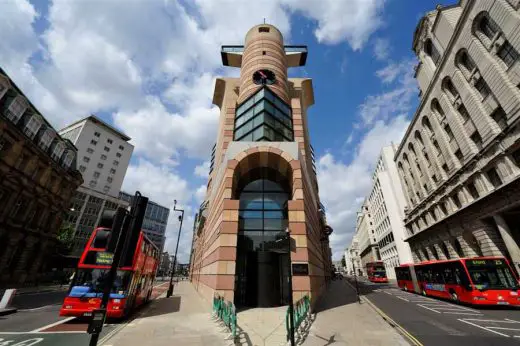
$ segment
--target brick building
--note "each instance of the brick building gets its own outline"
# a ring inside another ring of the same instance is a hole
[[[395,157],[408,205],[405,215],[405,223],[412,252],[415,261],[489,255],[507,256],[519,270],[520,260],[520,179],[520,88],[520,65],[518,61],[520,48],[519,0],[464,0],[452,6],[438,7],[420,20],[413,38],[413,48],[420,62],[416,69],[416,76],[420,90],[420,103]]]
[[[331,254],[328,237],[332,229],[326,224],[325,211],[319,199],[313,151],[307,128],[307,110],[314,102],[312,79],[287,77],[287,68],[305,65],[308,49],[304,46],[284,46],[282,34],[273,25],[254,26],[246,35],[245,46],[222,46],[223,65],[240,68],[240,78],[217,78],[212,102],[221,109],[217,141],[213,150],[206,197],[199,211],[194,232],[190,277],[197,290],[209,300],[217,292],[238,306],[275,306],[287,303],[288,289],[286,278],[289,268],[289,254],[277,252],[277,241],[289,229],[293,244],[290,254],[294,276],[293,281],[294,300],[307,293],[314,300],[322,291],[332,271]]]
[[[56,236],[59,229],[73,193],[83,181],[80,173],[76,168],[77,149],[71,142],[59,136],[57,132],[31,103],[4,71],[0,68],[0,285],[4,286],[32,282],[39,279],[56,246]]]

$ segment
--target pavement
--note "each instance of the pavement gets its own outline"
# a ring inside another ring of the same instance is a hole
[[[285,320],[287,310],[287,306],[270,308],[252,308],[241,311],[237,313],[238,336],[237,345],[251,345],[266,346],[287,345],[287,334]]]
[[[356,291],[344,280],[336,280],[331,282],[327,290],[317,303],[315,319],[302,345],[308,346],[343,345],[377,345],[409,346],[408,342],[393,328],[366,302],[358,302]]]
[[[218,326],[216,322],[210,318],[210,305],[200,297],[189,282],[177,283],[173,298],[158,297],[143,313],[112,337],[105,340],[102,346],[183,345],[233,345],[232,341],[228,339],[229,333]],[[368,303],[359,303],[355,292],[347,283],[345,279],[331,282],[322,300],[317,303],[316,315],[311,316],[312,323],[303,328],[297,336],[297,344],[310,346],[341,345],[390,345],[404,346],[409,344],[397,331],[384,321]],[[274,308],[257,308],[240,311],[237,315],[238,327],[238,336],[235,345],[268,346],[287,345],[285,321],[286,306]]]
[[[173,297],[166,298],[164,294],[156,299],[133,320],[126,325],[116,334],[97,345],[108,346],[141,346],[148,345],[161,346],[184,345],[188,346],[209,345],[216,346],[233,344],[225,339],[227,335],[210,316],[210,304],[202,299],[189,281],[181,281],[175,285]]]
[[[498,345],[520,345],[520,309],[508,307],[478,307],[456,304],[450,301],[437,299],[403,291],[392,285],[374,284],[361,277],[357,282],[364,301],[370,305],[399,330],[410,336],[411,343],[415,345],[471,346]],[[355,283],[353,278],[347,278],[353,288]]]

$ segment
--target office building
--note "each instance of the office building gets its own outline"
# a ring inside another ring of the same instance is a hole
[[[421,18],[413,37],[413,49],[419,60],[416,75],[420,90],[420,102],[395,157],[408,205],[404,221],[413,256],[415,261],[481,256],[507,256],[518,270],[520,262],[520,207],[520,134],[518,121],[520,114],[520,65],[518,61],[520,48],[518,1],[507,0],[465,0],[451,6],[438,7]]]
[[[190,274],[196,288],[209,302],[216,292],[239,307],[266,307],[287,304],[289,293],[287,277],[291,262],[293,273],[293,297],[295,302],[307,294],[313,304],[325,287],[333,271],[329,239],[332,229],[327,225],[324,207],[320,204],[315,168],[314,157],[307,126],[307,110],[314,102],[312,80],[308,78],[288,78],[288,68],[306,65],[307,46],[284,46],[282,35],[276,27],[265,24],[253,27],[247,33],[244,46],[222,46],[221,56],[224,65],[240,68],[240,78],[217,78],[212,102],[221,109],[216,143],[212,156],[206,196],[197,216]],[[289,256],[282,241],[287,229],[290,233],[292,246]]]
[[[80,256],[93,230],[98,223],[104,211],[116,210],[118,206],[127,208],[129,203],[118,198],[122,183],[128,167],[133,150],[133,146],[128,142],[131,138],[95,116],[91,115],[65,127],[59,132],[61,136],[70,140],[78,149],[77,167],[83,176],[84,183],[78,189],[74,195],[66,220],[75,229],[73,249],[71,255],[75,258]]]
[[[406,233],[403,221],[404,217],[404,210],[406,206],[404,194],[394,160],[395,151],[397,150],[397,146],[393,145],[382,148],[372,179],[373,183],[368,197],[370,214],[372,215],[373,228],[375,232],[375,237],[381,258],[384,263],[388,279],[396,279],[394,268],[400,264],[413,262],[410,249],[409,244],[405,242]]]
[[[158,248],[161,252],[163,250],[166,238],[165,235],[170,210],[152,201],[148,201],[148,202],[142,226],[143,231]],[[122,191],[119,194],[119,199],[127,202],[131,204],[134,196]]]
[[[0,285],[11,285],[30,284],[42,279],[45,272],[50,271],[47,267],[48,261],[56,254],[57,242],[56,238],[73,193],[83,181],[80,172],[76,169],[77,149],[69,140],[62,138],[4,71],[0,68]]]
[[[70,140],[78,149],[78,169],[82,173],[84,181],[83,186],[92,190],[117,198],[119,194],[129,163],[133,150],[133,145],[129,143],[130,138],[123,133],[113,127],[95,116],[91,115],[72,124],[64,128],[59,132],[62,137]]]

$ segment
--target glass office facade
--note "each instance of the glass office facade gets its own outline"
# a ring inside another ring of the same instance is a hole
[[[267,87],[263,87],[256,93],[243,102],[236,110],[234,133],[234,141],[293,141],[293,125],[291,108]]]

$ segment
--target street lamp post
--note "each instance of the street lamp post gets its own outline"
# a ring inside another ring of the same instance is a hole
[[[357,297],[358,303],[361,303],[359,293],[359,289],[358,285],[357,274],[354,259],[352,259],[352,262],[354,274],[355,284]]]
[[[172,274],[171,275],[170,282],[167,294],[167,298],[171,297],[173,293],[174,286],[173,285],[173,278],[177,261],[178,245],[179,247],[180,238],[182,227],[183,218],[184,214],[184,210],[180,209],[176,209],[176,205],[177,201],[175,199],[174,201],[174,206],[173,210],[181,212],[181,216],[180,214],[179,219],[180,224],[179,229],[177,241],[174,258]]]

